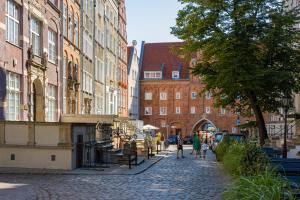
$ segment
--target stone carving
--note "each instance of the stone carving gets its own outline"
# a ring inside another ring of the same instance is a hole
[[[48,61],[48,53],[46,52],[44,52],[42,56],[41,63],[43,65],[46,67],[47,67]]]
[[[32,45],[28,48],[27,52],[28,60],[32,60],[34,56],[33,51],[33,46]]]

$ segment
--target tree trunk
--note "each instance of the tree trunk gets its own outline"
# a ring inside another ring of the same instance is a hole
[[[259,134],[260,146],[263,146],[265,143],[265,139],[268,139],[267,130],[266,131],[265,121],[261,110],[259,104],[258,106],[257,98],[254,92],[250,92],[249,94],[249,98],[251,106],[254,112],[256,118],[256,122],[259,130]]]

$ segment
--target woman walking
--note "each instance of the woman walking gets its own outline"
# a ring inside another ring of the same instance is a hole
[[[195,156],[196,160],[198,155],[199,155],[200,151],[200,141],[199,136],[196,131],[195,133],[194,131],[193,140],[193,151],[195,152]]]

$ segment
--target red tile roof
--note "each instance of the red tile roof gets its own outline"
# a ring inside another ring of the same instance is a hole
[[[141,55],[142,61],[141,77],[143,80],[144,76],[144,71],[158,71],[162,70],[163,78],[164,79],[172,79],[172,72],[173,70],[178,71],[176,70],[180,71],[180,79],[184,79],[188,78],[188,72],[189,62],[179,57],[179,53],[175,50],[180,48],[185,43],[181,42],[170,42],[168,43],[145,43],[144,48],[143,55]]]

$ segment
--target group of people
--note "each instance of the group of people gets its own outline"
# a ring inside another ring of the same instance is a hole
[[[197,159],[202,157],[204,159],[206,158],[206,154],[209,147],[207,139],[203,140],[203,139],[199,133],[198,132],[194,132],[193,135],[193,149],[191,153],[193,155],[195,155],[195,159]],[[183,139],[181,133],[177,135],[177,159],[179,159],[179,151],[181,151],[181,157],[184,158],[183,153]]]

